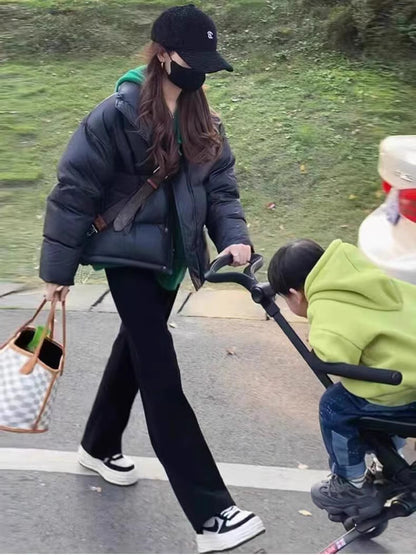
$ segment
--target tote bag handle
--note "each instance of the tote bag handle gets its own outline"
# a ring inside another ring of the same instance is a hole
[[[46,337],[53,339],[54,322],[56,311],[56,306],[59,299],[55,298],[51,302],[51,306],[47,320],[46,326],[44,327],[37,346],[32,355],[24,365],[20,371],[23,374],[30,374],[33,370],[36,364]],[[66,324],[65,301],[61,301],[62,309],[62,334],[63,342],[62,340],[63,353],[65,353],[66,337]],[[46,299],[44,299],[32,317],[19,328],[15,335],[15,337],[26,327],[34,321],[46,303]]]

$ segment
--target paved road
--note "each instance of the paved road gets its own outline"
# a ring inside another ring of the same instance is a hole
[[[234,485],[230,488],[238,504],[256,511],[263,518],[267,528],[267,534],[235,552],[248,553],[263,549],[269,553],[316,553],[342,532],[340,525],[329,522],[324,513],[314,508],[307,491],[289,491],[290,485],[284,478],[301,463],[312,469],[326,471],[326,457],[322,448],[317,419],[317,403],[323,389],[279,332],[273,322],[194,318],[174,315],[173,320],[178,327],[171,329],[176,343],[183,376],[184,388],[196,412],[208,442],[218,462],[244,466],[247,472],[257,465],[272,467],[284,480],[271,478],[269,490],[261,480],[250,482],[250,488]],[[167,482],[143,470],[144,479],[131,488],[118,488],[102,482],[99,477],[68,472],[41,472],[35,469],[22,470],[30,457],[28,449],[59,450],[69,459],[75,451],[118,325],[118,317],[112,313],[69,312],[69,349],[66,369],[60,386],[51,431],[41,436],[18,435],[3,433],[0,438],[0,466],[3,504],[0,537],[0,551],[4,553],[32,552],[51,553],[190,553],[196,550],[192,530],[182,513]],[[354,553],[416,553],[414,520],[402,519],[392,523],[385,534],[373,541],[356,543],[345,552]],[[126,453],[146,458],[151,468],[156,464],[145,426],[141,405],[136,403],[123,447]],[[25,310],[4,310],[0,311],[0,337],[3,338],[29,315]],[[1,463],[11,448],[21,449],[14,471]],[[228,466],[228,483],[239,484],[237,473],[241,466]],[[311,475],[306,471],[300,482],[306,484]],[[298,333],[307,334],[304,325],[297,324]],[[301,516],[300,509],[310,510],[311,516]],[[226,354],[231,348],[236,355]]]

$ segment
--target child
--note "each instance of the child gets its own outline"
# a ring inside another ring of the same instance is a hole
[[[344,513],[352,515],[356,513],[368,517],[378,514],[384,506],[383,494],[366,477],[365,453],[370,450],[360,435],[356,422],[362,415],[398,419],[416,415],[416,286],[390,278],[366,259],[357,248],[340,240],[333,241],[325,251],[312,240],[298,240],[280,248],[271,261],[268,272],[269,281],[275,293],[283,296],[292,312],[309,319],[310,327],[309,341],[316,355],[326,362],[342,362],[396,370],[402,373],[403,379],[399,387],[349,379],[344,379],[328,388],[320,400],[320,424],[324,442],[329,455],[332,473],[331,478],[313,486],[312,499],[316,505],[334,515]],[[404,439],[394,438],[397,449],[404,445]]]

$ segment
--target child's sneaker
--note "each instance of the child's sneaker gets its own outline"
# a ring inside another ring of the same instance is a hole
[[[319,508],[324,509],[330,514],[333,515],[344,513],[349,516],[358,516],[361,518],[369,518],[380,513],[384,506],[385,499],[381,491],[379,491],[375,485],[366,480],[361,487],[356,487],[348,481],[341,477],[333,474],[329,479],[320,482],[312,486],[311,492],[312,500]]]
[[[201,532],[197,534],[197,544],[199,553],[206,553],[219,552],[232,549],[254,538],[265,531],[264,526],[260,518],[251,512],[240,510],[237,506],[232,506],[209,519],[203,526]]]
[[[92,456],[81,446],[79,446],[78,453],[78,462],[83,466],[98,473],[102,478],[110,483],[121,486],[126,486],[131,485],[137,482],[139,478],[139,475],[134,463],[131,459],[121,454],[117,454],[103,459],[96,458]]]

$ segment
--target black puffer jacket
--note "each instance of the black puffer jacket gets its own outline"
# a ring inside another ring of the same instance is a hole
[[[96,215],[103,212],[123,196],[128,197],[138,186],[141,176],[149,176],[154,169],[146,154],[151,141],[151,130],[138,123],[137,108],[139,102],[140,86],[133,83],[124,83],[116,93],[105,100],[86,117],[72,137],[58,167],[58,183],[48,197],[40,265],[40,276],[44,281],[71,286],[79,264],[93,264],[136,266],[171,273],[173,256],[173,238],[170,202],[175,201],[187,263],[195,288],[201,287],[209,261],[204,231],[205,224],[218,252],[235,243],[251,244],[249,238],[234,173],[234,158],[226,139],[221,157],[213,164],[198,166],[183,162],[180,171],[151,196],[138,214],[129,232],[117,232],[111,227],[99,234],[88,238],[87,232]],[[124,178],[137,175],[137,181]]]

